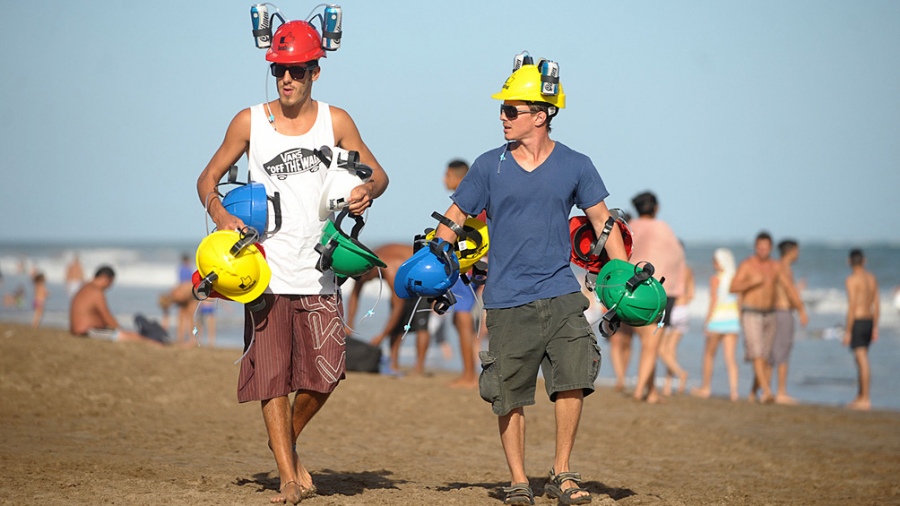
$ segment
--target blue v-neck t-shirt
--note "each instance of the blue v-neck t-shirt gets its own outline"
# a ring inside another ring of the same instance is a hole
[[[574,205],[583,210],[602,202],[609,194],[591,159],[556,141],[552,152],[542,164],[530,172],[523,169],[516,161],[505,145],[485,153],[477,158],[451,198],[466,214],[475,215],[486,210],[490,244],[488,255],[489,263],[488,276],[484,293],[484,306],[489,309],[515,307],[538,300],[580,291],[580,286],[569,264],[571,248],[568,218]]]

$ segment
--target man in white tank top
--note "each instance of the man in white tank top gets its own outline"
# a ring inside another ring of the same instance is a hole
[[[348,207],[352,214],[362,214],[389,184],[386,174],[364,142],[348,112],[311,99],[312,86],[320,74],[319,59],[325,56],[319,32],[307,21],[290,21],[278,27],[266,56],[277,85],[279,99],[242,110],[233,118],[221,145],[197,180],[198,194],[219,231],[241,229],[245,223],[227,212],[217,197],[216,184],[243,155],[248,155],[250,179],[264,184],[270,197],[277,191],[281,196],[282,227],[263,244],[273,276],[264,296],[266,307],[253,313],[245,309],[245,347],[250,346],[241,364],[238,386],[238,402],[261,401],[264,421],[280,476],[280,493],[272,502],[298,503],[302,498],[316,495],[311,476],[297,457],[296,438],[344,377],[345,343],[340,301],[331,272],[324,274],[315,268],[318,255],[314,250],[326,222],[319,219],[318,206],[326,167],[312,151],[326,145],[359,152],[360,160],[374,170],[368,182],[353,188]],[[288,395],[296,391],[293,404]]]

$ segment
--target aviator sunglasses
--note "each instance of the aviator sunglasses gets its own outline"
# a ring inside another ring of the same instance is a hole
[[[315,65],[310,65],[302,66],[304,65],[291,66],[283,65],[275,63],[271,63],[270,67],[272,75],[277,78],[281,78],[284,76],[286,71],[289,71],[293,79],[302,79],[307,71],[315,68]]]
[[[500,108],[501,114],[505,115],[507,119],[511,120],[515,120],[521,114],[534,114],[534,112],[527,110],[519,110],[516,106],[508,105],[501,105]]]

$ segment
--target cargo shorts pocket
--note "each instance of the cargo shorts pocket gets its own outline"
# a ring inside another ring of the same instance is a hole
[[[589,365],[589,372],[592,383],[596,382],[600,370],[602,358],[601,350],[599,346],[596,342],[592,342],[592,352],[590,355],[591,362]]]
[[[500,380],[496,354],[489,351],[480,351],[479,356],[482,363],[482,371],[479,377],[479,392],[482,399],[488,402],[493,403],[499,400],[500,394]]]

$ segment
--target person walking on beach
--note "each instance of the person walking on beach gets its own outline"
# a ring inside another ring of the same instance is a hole
[[[659,352],[660,358],[666,367],[666,372],[664,381],[663,394],[667,396],[671,395],[673,381],[676,376],[679,381],[677,393],[684,393],[688,374],[679,363],[677,359],[677,349],[681,339],[688,329],[690,320],[689,305],[694,296],[695,287],[693,270],[685,263],[682,294],[675,299],[672,309],[672,312],[660,342]]]
[[[363,213],[388,185],[387,175],[364,142],[351,116],[344,110],[311,98],[312,88],[322,72],[318,61],[325,56],[320,32],[306,21],[291,21],[278,26],[266,55],[278,92],[277,99],[241,110],[229,124],[224,140],[196,182],[199,196],[218,230],[239,230],[246,224],[226,211],[217,195],[216,184],[245,153],[248,158],[249,179],[263,184],[269,196],[280,191],[283,221],[280,230],[264,242],[272,277],[264,297],[265,308],[253,313],[245,308],[245,353],[238,379],[238,402],[260,401],[264,421],[280,479],[280,493],[272,501],[295,503],[316,493],[311,476],[298,457],[296,443],[305,426],[318,412],[345,375],[345,335],[341,317],[341,303],[333,275],[316,270],[319,255],[314,249],[326,224],[318,218],[318,209],[327,166],[312,151],[328,145],[359,152],[360,161],[373,169],[369,181],[352,189],[347,207],[354,216]],[[294,391],[293,404],[288,397]]]
[[[424,374],[424,365],[430,338],[427,327],[430,310],[424,302],[417,305],[418,299],[401,299],[393,290],[387,289],[390,293],[390,312],[382,332],[372,338],[370,344],[379,348],[385,339],[389,339],[390,349],[390,368],[392,373],[400,372],[399,353],[403,337],[408,333],[416,336],[417,359],[414,374]],[[348,298],[347,324],[352,327],[358,310],[360,296],[363,286],[371,281],[386,282],[388,287],[393,286],[396,273],[401,264],[413,255],[413,248],[406,244],[393,243],[380,246],[374,250],[374,254],[386,264],[379,275],[378,269],[372,269],[356,279],[352,290]],[[349,327],[344,330],[349,333],[353,330]]]
[[[731,401],[737,401],[739,397],[738,383],[739,375],[736,357],[737,340],[740,329],[739,312],[737,296],[730,291],[731,282],[735,274],[735,261],[732,251],[726,248],[717,248],[713,254],[713,262],[714,274],[710,277],[709,286],[710,302],[705,324],[706,341],[703,358],[703,373],[701,387],[692,390],[692,395],[707,398],[711,396],[711,383],[715,356],[720,343],[723,344],[723,356],[728,374],[730,397]]]
[[[670,322],[672,309],[677,298],[683,294],[686,265],[683,247],[675,234],[669,225],[656,217],[659,211],[659,205],[656,195],[646,190],[631,199],[639,217],[629,222],[633,235],[633,249],[631,258],[634,263],[648,262],[654,266],[656,279],[665,278],[665,287],[667,298],[667,304],[662,323],[667,326]],[[653,403],[659,402],[659,398],[655,385],[655,373],[660,341],[667,328],[659,329],[656,324],[633,328],[641,340],[641,352],[639,360],[638,375],[633,395],[634,399]],[[682,385],[686,380],[686,373],[681,369],[683,376]]]
[[[475,320],[472,313],[476,302],[475,285],[467,285],[460,277],[451,289],[457,301],[452,307],[452,318],[459,337],[460,356],[463,368],[461,375],[449,384],[454,387],[465,388],[476,388],[478,384],[478,378],[475,371],[475,355],[474,344],[476,336]],[[454,192],[469,170],[469,166],[465,161],[457,159],[449,162],[445,172],[444,182],[447,189]],[[478,219],[486,220],[483,215]]]
[[[846,279],[845,283],[848,299],[848,307],[843,345],[850,347],[855,359],[858,375],[858,396],[846,406],[851,409],[866,410],[871,408],[870,388],[871,384],[868,350],[869,346],[878,339],[878,324],[880,313],[880,299],[877,281],[872,273],[865,269],[865,254],[859,249],[852,249],[849,255],[849,264],[852,272]]]
[[[795,326],[794,312],[796,311],[801,325],[805,327],[808,321],[806,310],[799,293],[799,288],[795,282],[792,267],[799,257],[799,243],[792,239],[785,239],[778,243],[780,258],[778,262],[779,267],[784,275],[784,283],[776,284],[775,297],[775,332],[770,360],[770,366],[775,372],[777,385],[774,402],[780,404],[796,404],[796,400],[787,394],[788,364],[794,340]],[[792,292],[793,296],[789,297],[788,291]],[[794,302],[800,302],[798,307]]]
[[[41,323],[47,299],[48,299],[50,294],[48,289],[47,289],[46,278],[43,272],[35,271],[32,277],[34,294],[33,292],[33,308],[34,312],[32,322],[33,328],[38,328]]]
[[[164,343],[121,328],[109,309],[105,293],[113,284],[115,277],[115,273],[111,266],[103,265],[97,270],[93,279],[83,285],[73,297],[70,304],[70,332],[77,336],[83,336],[114,341],[123,341],[145,342],[160,345]]]
[[[792,284],[775,260],[771,258],[772,244],[771,235],[763,231],[756,236],[753,254],[741,263],[731,283],[730,290],[740,296],[741,326],[744,334],[745,350],[745,360],[753,364],[754,379],[749,398],[751,402],[759,400],[765,404],[775,401],[771,389],[771,367],[769,363],[776,330],[774,310],[777,284],[787,287]],[[794,307],[800,307],[802,303],[793,290],[784,290]],[[756,397],[761,390],[761,397]]]
[[[565,95],[559,82],[556,95],[542,95],[541,71],[529,59],[509,77],[494,99],[503,100],[499,115],[506,143],[479,156],[450,199],[454,202],[444,215],[460,227],[466,218],[487,210],[491,244],[490,272],[483,292],[490,348],[480,354],[483,369],[479,381],[480,394],[498,417],[500,437],[511,476],[511,486],[505,489],[505,504],[535,504],[525,469],[525,406],[533,404],[538,370],[542,369],[547,393],[556,406],[556,455],[544,490],[563,504],[585,504],[591,501],[590,492],[578,485],[582,478],[569,467],[585,395],[592,393],[600,364],[600,349],[583,313],[589,306],[570,267],[569,213],[574,205],[583,210],[599,236],[610,214],[604,200],[609,194],[591,159],[550,138],[551,121],[565,104]],[[627,259],[621,235],[611,234],[606,245],[610,258]],[[438,238],[455,242],[456,234],[442,223],[435,232]]]

